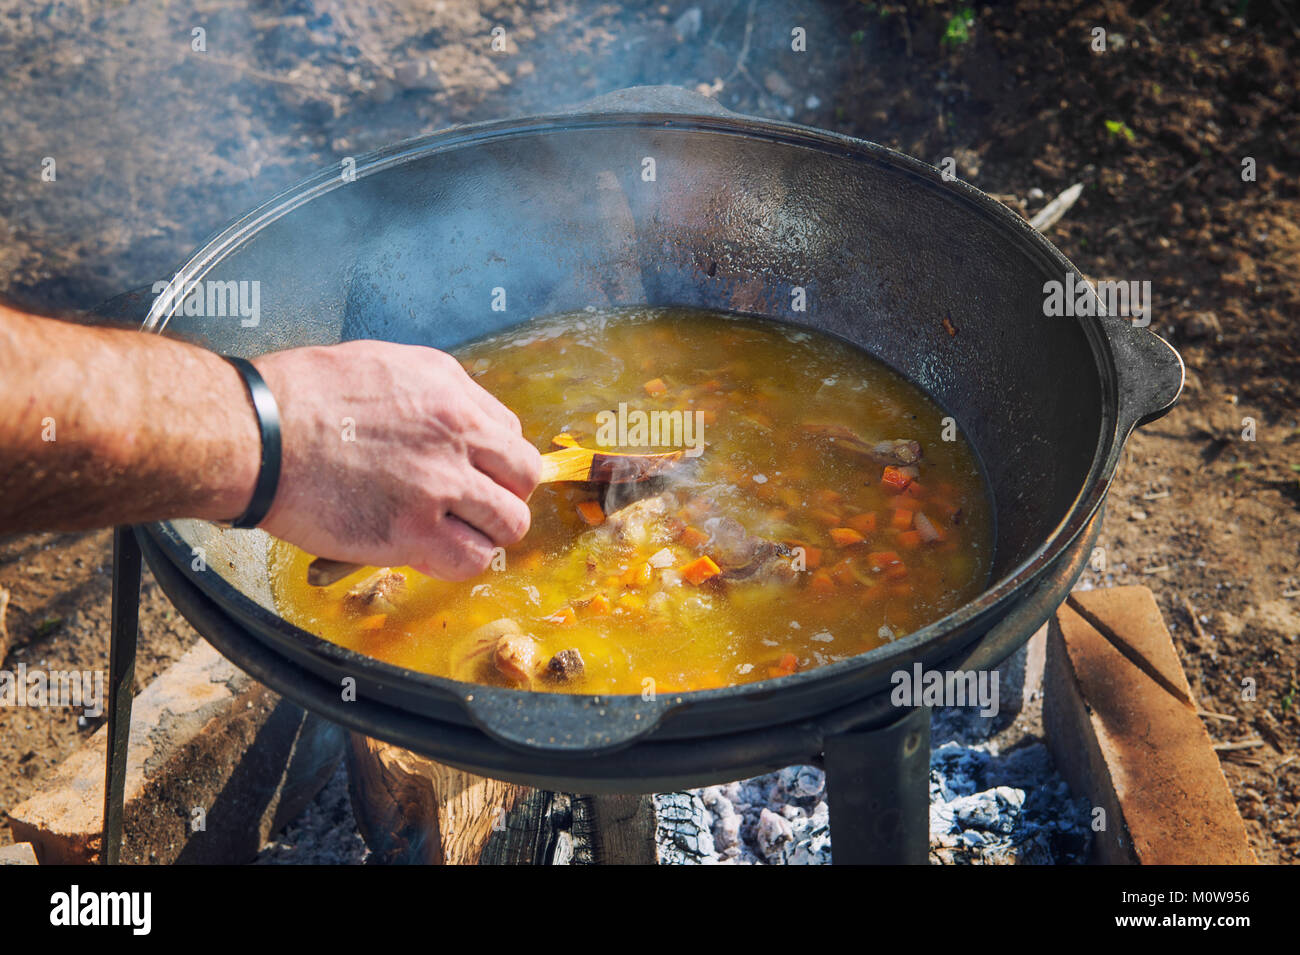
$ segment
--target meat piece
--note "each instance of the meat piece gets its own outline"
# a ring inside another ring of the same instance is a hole
[[[344,596],[343,605],[349,612],[361,615],[393,612],[396,608],[396,601],[406,592],[406,579],[404,575],[389,568],[382,568],[359,583]]]
[[[497,670],[519,688],[527,688],[531,685],[536,669],[536,643],[531,636],[521,633],[505,633],[497,639],[493,652],[493,662]]]
[[[809,424],[804,425],[804,431],[831,439],[838,446],[867,457],[879,464],[902,466],[915,464],[921,460],[922,450],[919,442],[907,439],[894,439],[871,442],[864,439],[850,428],[836,424]]]
[[[676,500],[671,494],[664,493],[641,499],[607,515],[606,520],[598,529],[620,545],[640,548],[655,544],[667,544],[672,540],[672,529],[670,515],[675,508]]]
[[[774,581],[791,582],[797,574],[792,561],[788,559],[794,552],[787,546],[750,533],[737,521],[729,517],[715,517],[704,522],[701,529],[710,535],[705,549],[722,570],[720,577],[725,580]]]
[[[581,677],[585,671],[585,664],[578,649],[573,648],[559,651],[551,659],[545,669],[545,674],[548,679],[558,682],[570,682]]]
[[[878,463],[889,465],[904,466],[914,465],[920,461],[922,456],[921,445],[916,440],[898,439],[880,441],[870,447],[868,454],[871,458]]]

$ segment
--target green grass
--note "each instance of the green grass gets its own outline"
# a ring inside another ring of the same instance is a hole
[[[947,22],[944,32],[941,38],[941,45],[951,47],[961,46],[969,42],[971,38],[971,28],[974,24],[974,10],[970,7],[962,7]]]
[[[1116,120],[1106,120],[1104,125],[1108,132],[1112,138],[1121,136],[1130,142],[1135,141],[1136,137],[1133,131],[1129,128],[1125,122]]]

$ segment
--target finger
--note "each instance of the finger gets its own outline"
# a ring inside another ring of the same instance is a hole
[[[494,546],[484,534],[453,515],[447,515],[441,522],[430,553],[426,560],[418,563],[413,561],[410,566],[429,576],[449,581],[465,581],[477,576],[485,571],[491,562]]]
[[[505,428],[512,434],[517,436],[522,434],[522,428],[518,416],[471,377],[467,375],[468,385],[467,392],[474,403],[495,422]]]
[[[504,547],[518,542],[527,532],[531,519],[530,511],[524,500],[510,492],[479,472],[473,472],[466,492],[461,499],[450,504],[451,513],[490,539],[494,545]]]
[[[516,435],[503,436],[499,431],[495,439],[490,435],[484,435],[484,439],[470,450],[470,460],[477,469],[493,481],[522,500],[527,500],[538,484],[541,473],[541,453],[528,442]]]

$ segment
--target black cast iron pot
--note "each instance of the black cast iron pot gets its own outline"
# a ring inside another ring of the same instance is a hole
[[[339,723],[485,775],[577,791],[644,791],[730,779],[810,758],[830,733],[889,720],[890,674],[919,661],[928,668],[993,666],[1025,641],[1063,599],[1088,558],[1110,481],[1130,430],[1168,411],[1182,387],[1183,363],[1165,341],[1123,319],[1045,317],[1044,283],[1078,274],[1062,255],[1014,213],[965,183],[944,180],[934,168],[880,146],[809,128],[736,116],[706,98],[665,87],[626,90],[563,114],[457,128],[373,153],[311,178],[240,220],[197,252],[178,274],[177,289],[196,281],[259,282],[259,321],[187,314],[180,296],[162,295],[144,326],[244,357],[293,346],[371,337],[448,348],[536,316],[593,305],[677,305],[744,312],[823,329],[858,343],[921,386],[954,416],[984,462],[997,517],[992,586],[960,609],[896,642],[846,661],[775,680],[655,698],[570,696],[488,688],[408,671],[336,646],[288,624],[275,610],[266,563],[268,537],[185,519],[141,528],[146,557],[165,591],[202,634],[257,679]],[[804,288],[806,311],[793,310],[795,288]],[[357,700],[343,698],[354,680]]]

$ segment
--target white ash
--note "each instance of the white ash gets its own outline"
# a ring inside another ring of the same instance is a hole
[[[931,729],[935,739],[930,762],[930,862],[945,864],[1045,864],[1082,862],[1087,852],[1090,836],[1086,801],[1073,799],[1041,742],[1030,742],[1001,754],[995,742],[959,742],[950,736],[985,740],[989,732],[983,721],[937,712]],[[661,864],[825,864],[831,862],[831,833],[824,772],[814,766],[794,766],[747,780],[655,797]]]
[[[948,864],[1046,864],[1083,862],[1091,836],[1086,800],[1075,800],[1053,767],[1045,745],[1036,741],[1001,754],[994,743],[968,745],[951,740],[932,750],[930,765],[930,804],[931,862]]]
[[[699,864],[822,864],[830,862],[829,813],[825,795],[825,773],[813,766],[794,766],[761,776],[684,793],[661,794],[655,797],[661,864],[677,862],[677,857],[663,853],[665,841],[673,846],[712,847],[709,855],[688,859]],[[689,816],[679,809],[685,801],[696,808]]]

